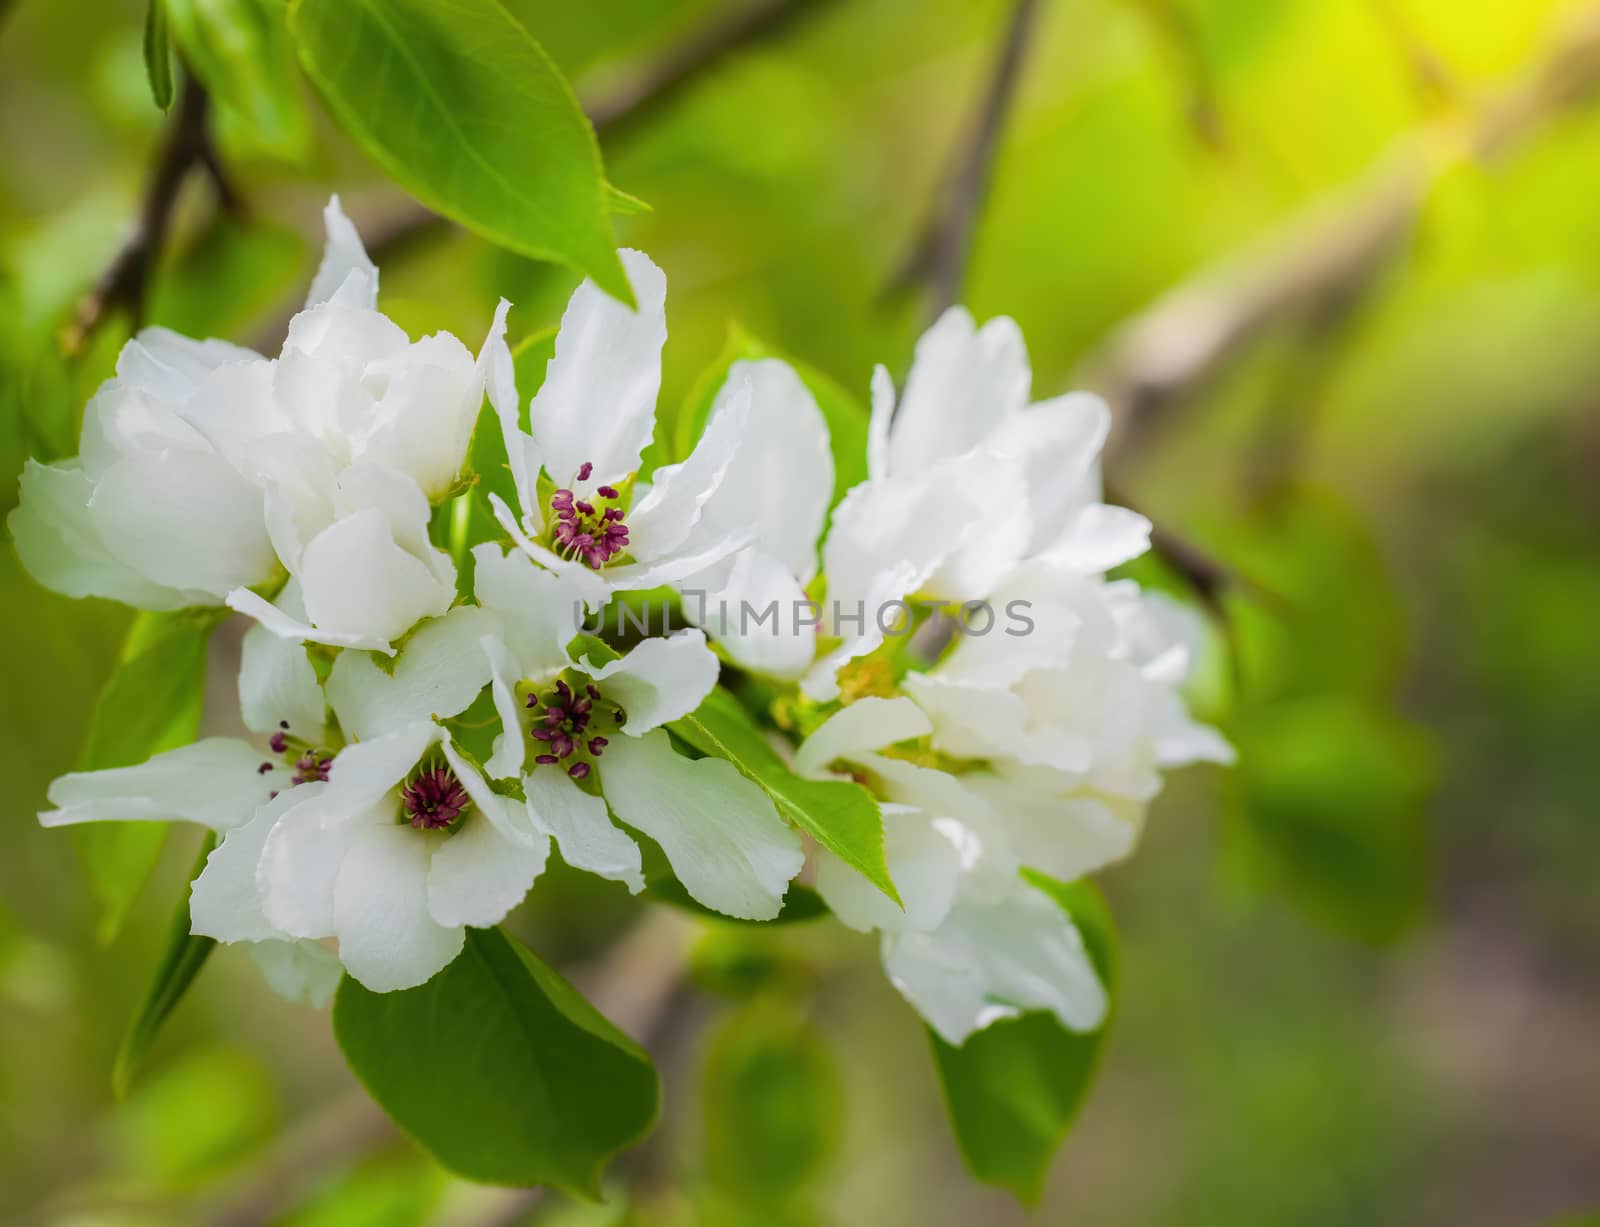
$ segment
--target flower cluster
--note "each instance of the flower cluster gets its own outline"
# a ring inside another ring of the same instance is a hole
[[[64,465],[29,464],[11,529],[28,570],[54,590],[159,610],[211,604],[247,615],[237,687],[247,738],[208,738],[124,769],[68,774],[55,782],[43,823],[186,819],[222,836],[191,891],[193,932],[248,945],[279,988],[320,999],[343,970],[378,992],[420,985],[456,957],[468,926],[493,926],[524,898],[555,847],[570,866],[644,890],[648,848],[699,904],[738,919],[771,920],[803,872],[845,925],[879,932],[890,980],[950,1042],[1020,1010],[1049,1010],[1075,1030],[1098,1025],[1106,998],[1070,919],[1023,871],[1073,880],[1129,853],[1164,767],[1230,755],[1217,734],[1191,721],[1180,698],[1195,631],[1179,609],[1105,573],[1147,548],[1149,524],[1101,500],[1097,458],[1109,424],[1103,403],[1080,394],[1030,405],[1028,359],[1015,324],[948,311],[922,339],[900,401],[884,369],[874,373],[866,478],[833,506],[834,460],[825,419],[801,377],[777,359],[734,363],[690,455],[642,475],[641,458],[654,433],[665,326],[665,277],[645,255],[621,252],[638,307],[631,310],[586,282],[571,297],[540,389],[525,402],[505,339],[506,302],[476,357],[448,333],[413,341],[377,308],[378,274],[335,200],[327,208],[328,244],[309,297],[277,358],[151,328],[137,334],[86,411],[80,457]],[[721,756],[694,757],[671,730],[709,697],[726,666],[764,679],[759,713],[798,775],[855,780],[877,800],[895,901],[834,852],[802,842],[762,782]],[[676,627],[616,648],[576,627],[621,594],[663,589],[683,594]],[[730,615],[822,597],[838,605],[917,610],[915,634],[889,639],[870,613],[847,635]],[[928,601],[1028,608],[1028,635],[956,636]],[[475,429],[492,431],[507,477],[493,494],[468,463]],[[445,504],[463,498],[489,509],[476,545],[450,540]]]

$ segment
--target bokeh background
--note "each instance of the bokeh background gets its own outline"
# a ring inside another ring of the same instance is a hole
[[[1038,395],[1086,385],[1108,393],[1120,418],[1107,478],[1166,532],[1170,564],[1140,572],[1209,608],[1217,645],[1195,699],[1239,744],[1241,768],[1178,773],[1155,807],[1139,854],[1103,878],[1121,931],[1121,999],[1103,1071],[1031,1221],[1092,1225],[1377,1224],[1488,1227],[1576,1223],[1600,1208],[1600,27],[1600,5],[1563,0],[1041,0],[977,225],[963,299],[981,316],[1013,314],[1030,341]],[[0,555],[0,1221],[55,1224],[1012,1223],[1025,1212],[967,1176],[945,1121],[920,1025],[882,980],[871,943],[827,921],[768,933],[645,917],[625,895],[554,872],[512,926],[646,1035],[666,1078],[664,1127],[619,1166],[608,1208],[469,1188],[444,1176],[365,1108],[319,1014],[275,1000],[236,952],[215,956],[121,1105],[107,1076],[120,1035],[147,983],[198,840],[180,830],[112,942],[68,836],[35,825],[49,779],[72,767],[98,685],[116,658],[126,612],[46,594],[23,575],[8,544]],[[682,402],[736,324],[863,397],[874,361],[903,375],[930,296],[897,276],[943,209],[1014,6],[992,0],[837,0],[720,61],[672,100],[604,142],[610,179],[654,207],[618,226],[669,273],[664,406]],[[139,57],[143,6],[128,0],[13,0],[0,9],[0,509],[40,431],[67,432],[127,331],[118,320],[63,358],[59,331],[127,233],[162,128]],[[324,118],[302,81],[298,107],[269,135],[220,114],[217,136],[246,208],[221,217],[203,182],[190,185],[154,285],[151,318],[196,333],[274,342],[316,264],[320,206],[333,189],[371,238],[389,234],[408,203]],[[553,324],[574,277],[445,230],[383,250],[384,306],[416,334],[448,327],[476,346],[499,294],[515,301],[514,334]],[[587,99],[604,99],[735,4],[689,0],[508,0]],[[228,719],[224,658],[210,717]]]

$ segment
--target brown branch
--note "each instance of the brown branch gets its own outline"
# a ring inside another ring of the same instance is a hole
[[[780,37],[796,23],[837,0],[763,0],[690,37],[630,83],[586,108],[598,136],[604,139],[618,139],[671,105],[705,73],[733,54],[758,43]]]
[[[979,216],[989,188],[1005,122],[1019,84],[1029,40],[1039,7],[1038,0],[1017,0],[978,111],[950,181],[917,242],[884,291],[884,298],[896,297],[924,283],[930,294],[930,315],[935,317],[959,300],[969,264]]]
[[[240,201],[224,171],[207,131],[208,95],[192,74],[186,74],[166,139],[157,156],[133,231],[91,291],[81,300],[59,339],[64,353],[77,354],[95,330],[119,310],[127,313],[136,329],[142,324],[151,276],[164,248],[182,188],[194,170],[204,171],[215,186],[221,206],[233,213],[240,209]]]
[[[1585,14],[1522,81],[1484,108],[1461,136],[1448,119],[1435,122],[1399,143],[1359,185],[1293,222],[1251,250],[1173,290],[1117,330],[1080,373],[1080,382],[1104,394],[1115,411],[1116,427],[1107,458],[1123,456],[1165,410],[1192,397],[1282,322],[1302,321],[1357,298],[1402,254],[1433,184],[1461,157],[1491,159],[1507,155],[1571,109],[1600,93],[1600,5]],[[1450,147],[1459,150],[1456,160],[1439,154]]]
[[[784,34],[802,19],[815,14],[837,0],[763,0],[757,5],[734,13],[694,35],[670,51],[630,83],[585,104],[597,136],[603,140],[625,139],[671,104],[708,73],[736,53]],[[417,204],[396,219],[368,245],[371,257],[380,264],[449,228],[450,221]]]

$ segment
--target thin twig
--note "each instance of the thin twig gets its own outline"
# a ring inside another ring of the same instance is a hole
[[[780,37],[802,18],[810,16],[837,0],[767,0],[731,14],[719,24],[710,25],[672,50],[627,85],[593,103],[586,109],[598,136],[616,140],[672,104],[685,90],[698,82],[706,71],[732,55],[753,45]]]
[[[811,16],[838,0],[767,0],[736,12],[685,40],[629,83],[584,105],[598,137],[605,140],[623,139],[660,112],[732,55],[787,33],[800,19]],[[426,239],[449,228],[450,221],[419,205],[414,205],[397,218],[368,245],[372,258],[380,264]]]
[[[1456,162],[1440,150],[1457,148],[1459,156],[1492,159],[1508,154],[1600,90],[1600,5],[1585,12],[1534,71],[1482,111],[1462,135],[1450,120],[1437,121],[1397,144],[1359,184],[1244,253],[1176,288],[1119,328],[1080,373],[1079,383],[1101,392],[1114,407],[1116,426],[1107,457],[1121,456],[1170,407],[1191,398],[1243,353],[1284,323],[1307,319],[1345,300],[1355,299],[1403,253],[1433,184]]]
[[[885,289],[885,297],[895,297],[921,284],[928,288],[931,316],[936,316],[959,300],[969,264],[978,219],[989,189],[1002,132],[1021,78],[1026,52],[1039,7],[1038,0],[1017,0],[978,111],[940,204],[935,208],[915,246]]]
[[[60,340],[64,353],[77,354],[95,330],[118,311],[126,311],[136,329],[143,321],[151,275],[165,246],[182,187],[194,170],[203,170],[214,184],[222,207],[236,213],[242,205],[223,168],[207,131],[208,95],[192,74],[186,74],[166,139],[157,156],[133,231],[94,287],[79,304],[71,321],[63,328]]]

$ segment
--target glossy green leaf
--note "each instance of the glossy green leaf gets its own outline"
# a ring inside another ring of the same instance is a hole
[[[112,1078],[114,1092],[120,1098],[124,1096],[158,1031],[199,973],[216,945],[215,939],[192,934],[188,888],[183,892],[170,924],[167,941],[150,988],[123,1037],[114,1064]],[[217,842],[215,834],[207,833],[188,881],[199,876]]]
[[[174,96],[174,82],[167,16],[163,0],[147,0],[146,18],[143,36],[143,55],[152,98],[162,111],[170,110]]]
[[[197,732],[203,698],[207,638],[217,619],[212,611],[185,611],[167,614],[142,613],[134,622],[125,641],[121,662],[99,693],[76,768],[84,771],[129,766],[192,741]],[[151,822],[90,823],[72,828],[73,838],[101,908],[100,937],[107,942],[115,936],[161,851],[167,826]]]
[[[299,95],[292,48],[288,39],[284,5],[278,0],[163,0],[172,34],[184,55],[185,61],[218,104],[224,124],[232,126],[245,146],[291,162],[303,158],[309,150],[311,135],[309,120]]]
[[[714,1186],[752,1209],[769,1205],[779,1206],[807,1190],[819,1178],[833,1150],[842,1114],[842,1095],[838,1072],[815,1030],[779,1001],[760,1001],[734,1013],[712,1037],[706,1065],[704,1102],[707,1173]]]
[[[346,977],[334,1002],[334,1031],[349,1066],[376,1101],[444,1166],[471,1180],[513,1186],[549,1184],[584,1195],[597,1195],[603,1164],[648,1131],[658,1108],[658,1077],[646,1053],[595,1010],[552,969],[500,930],[469,929],[462,955],[425,985],[399,992],[375,994]]]
[[[716,395],[735,361],[779,358],[789,363],[816,400],[828,428],[835,468],[834,503],[851,487],[866,479],[866,444],[869,413],[865,404],[827,375],[765,344],[738,326],[731,327],[721,355],[700,374],[677,415],[671,439],[673,454],[680,459],[688,455],[707,421]]]
[[[1111,1019],[1093,1033],[1070,1032],[1049,1012],[1034,1012],[999,1021],[972,1035],[961,1047],[952,1046],[929,1029],[935,1060],[955,1135],[970,1169],[979,1180],[1008,1189],[1025,1204],[1037,1202],[1051,1158],[1063,1142],[1082,1105],[1097,1069]],[[1116,964],[1112,920],[1099,889],[1087,881],[1065,884],[1026,870],[1026,880],[1052,897],[1071,917],[1113,1002],[1116,990]]]
[[[519,253],[569,264],[631,306],[632,294],[616,251],[608,213],[612,204],[592,128],[566,83],[541,47],[496,0],[294,0],[289,23],[304,67],[341,126],[400,184],[432,209]]]
[[[734,697],[719,687],[690,715],[668,725],[672,731],[701,753],[726,759],[769,794],[781,814],[859,872],[898,904],[899,897],[885,860],[882,818],[876,801],[863,787],[850,781],[806,779],[790,770]]]

